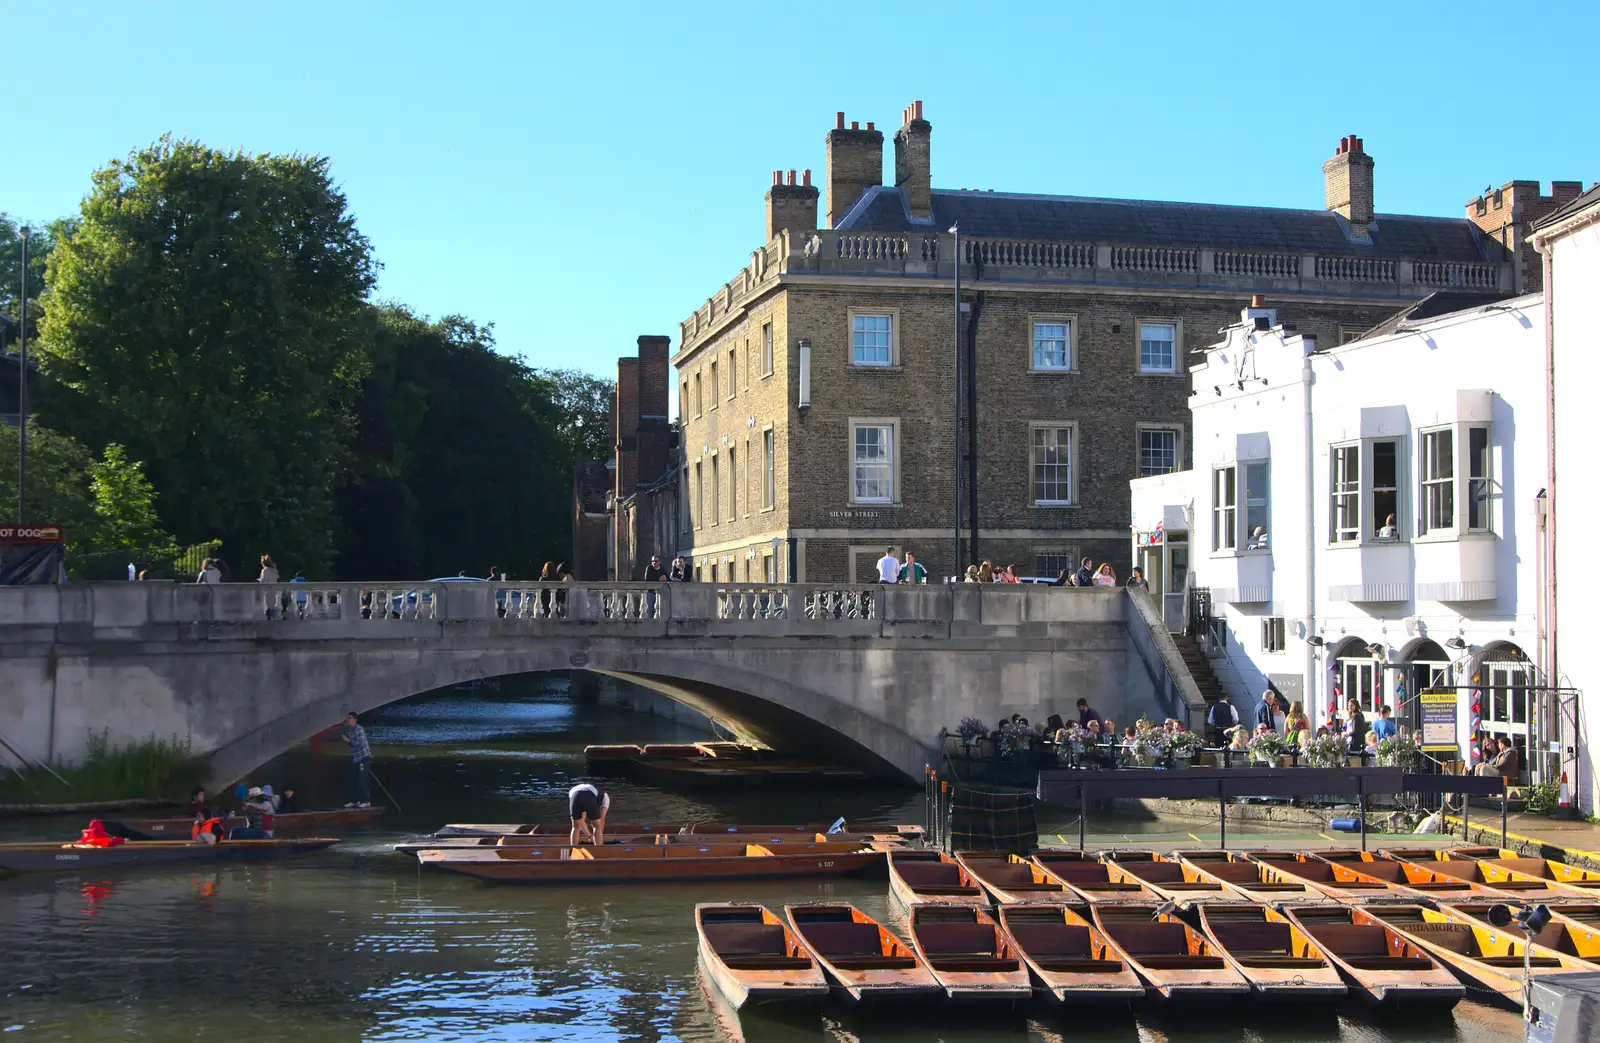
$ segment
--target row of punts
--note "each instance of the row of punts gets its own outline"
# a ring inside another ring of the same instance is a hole
[[[832,785],[860,783],[868,777],[861,770],[792,757],[737,742],[588,745],[584,750],[589,770],[593,774],[631,777],[645,782],[691,788],[730,788],[793,785]]]

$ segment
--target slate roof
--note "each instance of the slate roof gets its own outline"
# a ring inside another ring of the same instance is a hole
[[[1359,339],[1365,339],[1394,333],[1402,326],[1435,318],[1454,313],[1481,309],[1511,297],[1510,293],[1442,291],[1437,291],[1397,311],[1372,328],[1364,332]]]
[[[943,231],[958,222],[963,233],[979,236],[1157,246],[1207,248],[1421,260],[1474,262],[1505,259],[1503,247],[1479,235],[1475,225],[1466,219],[1379,214],[1371,230],[1371,244],[1352,242],[1345,221],[1334,212],[1243,206],[970,191],[933,190],[931,222],[912,222],[901,188],[879,186],[870,190],[842,219],[839,230],[892,232]]]
[[[1597,183],[1594,187],[1565,204],[1531,226],[1534,231],[1562,220],[1600,201],[1600,183]]]

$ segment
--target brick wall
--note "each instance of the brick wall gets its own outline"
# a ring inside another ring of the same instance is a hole
[[[1582,194],[1583,182],[1552,182],[1551,193],[1543,194],[1539,181],[1513,180],[1498,189],[1469,201],[1465,208],[1467,218],[1479,227],[1488,238],[1518,256],[1516,293],[1541,292],[1543,268],[1540,257],[1527,240],[1531,226],[1556,209]]]

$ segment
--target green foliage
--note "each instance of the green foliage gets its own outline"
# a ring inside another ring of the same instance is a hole
[[[566,447],[568,457],[574,462],[578,459],[602,460],[611,456],[611,404],[615,383],[576,370],[544,369],[534,371],[533,379],[542,385],[541,392],[550,399],[556,410],[556,433]],[[653,479],[659,476],[651,475],[642,478]]]
[[[1555,813],[1559,805],[1559,787],[1557,783],[1542,782],[1528,786],[1525,798],[1525,811],[1530,814],[1550,816]]]
[[[0,314],[18,321],[20,312],[18,295],[21,287],[21,245],[20,226],[4,213],[0,211]],[[54,246],[55,238],[50,228],[35,228],[30,224],[31,233],[28,272],[29,336],[31,345],[36,337],[42,310],[39,300],[45,289],[47,259]],[[14,351],[18,330],[0,323],[0,347],[7,351]]]
[[[66,780],[65,785],[58,778],[36,768],[0,777],[0,803],[67,803],[140,798],[180,800],[204,776],[203,767],[186,740],[150,738],[127,746],[112,746],[104,733],[89,736],[87,756],[82,764],[54,768]]]
[[[97,540],[104,547],[142,548],[151,551],[168,550],[176,552],[172,539],[161,529],[156,509],[155,491],[144,474],[142,464],[128,459],[126,451],[120,444],[112,443],[106,446],[102,459],[88,462],[89,489],[98,526]]]
[[[147,465],[167,527],[189,543],[220,535],[237,560],[270,551],[289,569],[322,570],[331,551],[335,487],[345,435],[345,408],[365,367],[363,301],[373,282],[373,262],[323,158],[222,152],[166,138],[96,172],[76,224],[57,240],[48,267],[50,284],[40,346],[41,368],[62,390],[51,403],[65,430],[93,445],[118,440]]]

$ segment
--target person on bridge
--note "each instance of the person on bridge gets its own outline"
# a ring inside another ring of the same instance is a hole
[[[609,794],[601,791],[591,783],[583,783],[569,789],[569,811],[572,823],[569,844],[574,847],[579,845],[581,837],[588,836],[594,845],[599,846],[604,844],[604,825],[610,802]]]
[[[901,567],[901,562],[894,556],[892,547],[886,549],[884,556],[877,561],[877,567],[880,583],[891,584],[899,582]]]
[[[344,806],[349,807],[370,807],[370,789],[369,776],[372,754],[365,731],[359,723],[355,711],[349,711],[345,718],[345,729],[341,737],[349,746],[352,762],[351,800]]]
[[[899,583],[916,584],[926,584],[928,574],[926,568],[916,561],[915,554],[907,550],[905,554],[905,563],[899,568],[897,578]]]

